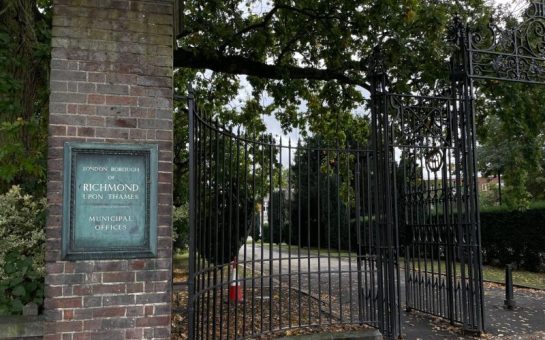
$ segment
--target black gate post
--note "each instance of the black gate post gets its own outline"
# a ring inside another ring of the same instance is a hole
[[[461,298],[461,311],[464,330],[469,332],[480,333],[484,332],[484,308],[482,272],[482,262],[480,228],[480,218],[477,185],[477,172],[475,152],[476,146],[476,128],[475,121],[473,80],[470,76],[470,58],[468,48],[468,35],[465,27],[459,18],[454,18],[453,41],[457,47],[451,59],[451,72],[454,104],[456,108],[457,125],[453,125],[453,129],[460,129],[460,137],[457,141],[457,167],[456,181],[462,185],[465,191],[457,190],[457,209],[456,214],[458,218],[455,247],[455,260],[460,260],[460,268],[461,280],[460,284]],[[458,279],[453,277],[455,283]]]
[[[376,222],[375,239],[378,283],[377,296],[379,319],[379,329],[387,338],[401,337],[399,279],[398,236],[396,211],[394,173],[395,173],[393,149],[390,142],[390,128],[388,106],[387,76],[382,63],[380,53],[377,49],[374,53],[372,62],[371,83],[372,147],[374,154],[374,184],[375,190],[374,194],[377,224]]]

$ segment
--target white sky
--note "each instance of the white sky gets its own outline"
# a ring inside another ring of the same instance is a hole
[[[527,7],[528,1],[529,0],[488,0],[488,4],[489,2],[495,6],[503,6],[507,7],[508,11],[512,12],[514,14],[519,14]]]

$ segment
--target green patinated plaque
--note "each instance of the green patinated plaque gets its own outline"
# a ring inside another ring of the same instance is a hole
[[[152,257],[156,255],[157,193],[157,145],[142,145],[83,143],[66,143],[64,150],[64,210],[62,253],[64,259],[102,259]]]

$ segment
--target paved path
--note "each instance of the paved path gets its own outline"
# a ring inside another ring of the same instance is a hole
[[[342,319],[358,320],[357,289],[358,285],[357,264],[355,259],[350,260],[346,257],[329,259],[325,255],[318,256],[316,252],[311,253],[311,259],[307,257],[308,253],[301,251],[301,259],[293,248],[291,255],[285,247],[281,252],[276,246],[271,249],[267,246],[261,247],[256,244],[254,249],[251,244],[239,252],[239,263],[267,275],[272,274],[276,283],[282,282],[286,287],[290,282],[293,288],[300,289],[316,297],[321,296],[327,300],[331,297],[331,303],[327,302],[328,308],[337,314],[342,313]],[[522,289],[515,289],[515,297],[518,307],[514,310],[507,310],[503,308],[504,293],[503,286],[485,283],[486,338],[545,339],[545,291]],[[456,339],[471,338],[460,333],[459,328],[439,319],[415,312],[409,313],[402,312],[403,333],[406,339]],[[370,275],[361,275],[360,284],[370,286],[372,284]],[[402,305],[404,305],[404,275],[402,271],[401,276],[401,287]]]

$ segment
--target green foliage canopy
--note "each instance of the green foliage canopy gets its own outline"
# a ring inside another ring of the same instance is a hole
[[[371,89],[367,78],[371,65],[370,60],[375,47],[379,45],[388,70],[400,92],[419,86],[433,84],[436,79],[446,79],[448,72],[447,64],[448,48],[444,41],[453,14],[458,13],[477,21],[487,18],[491,11],[482,0],[467,0],[462,5],[451,1],[384,0],[378,1],[323,0],[276,0],[267,2],[251,0],[204,1],[187,0],[179,2],[181,16],[177,48],[174,53],[174,65],[180,69],[177,75],[180,80],[194,80],[200,98],[204,98],[208,107],[229,117],[232,121],[252,125],[257,129],[265,127],[254,119],[261,113],[273,113],[286,130],[295,127],[312,129],[325,125],[363,105],[366,90]],[[241,116],[232,108],[225,108],[237,94],[240,88],[249,84],[251,89],[248,100],[243,100]],[[204,69],[213,71],[198,77],[196,71]],[[184,84],[177,83],[181,94],[186,90]],[[247,83],[241,81],[238,75],[246,75]]]
[[[50,50],[50,10],[49,1],[37,0],[22,1],[14,0],[5,0],[0,3],[0,146],[0,192],[5,192],[13,184],[23,185],[27,190],[40,194],[45,194],[45,172],[48,107],[48,89]]]

